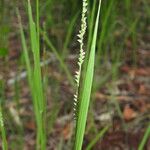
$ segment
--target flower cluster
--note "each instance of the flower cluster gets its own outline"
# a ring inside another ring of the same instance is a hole
[[[87,9],[87,4],[88,6],[87,0],[83,0],[82,12],[81,23],[81,28],[78,35],[77,34],[78,38],[78,41],[80,45],[80,51],[78,61],[78,72],[77,70],[75,75],[76,87],[76,91],[74,95],[74,118],[76,121],[77,114],[78,100],[79,90],[79,86],[81,74],[82,66],[85,56],[85,53],[83,49],[84,41],[83,43],[85,33],[86,31],[87,25],[86,21],[87,19],[86,15]]]

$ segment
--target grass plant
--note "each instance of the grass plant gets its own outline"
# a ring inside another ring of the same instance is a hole
[[[84,81],[83,84],[83,90],[82,88],[80,95],[81,93],[81,98],[78,100],[79,95],[75,96],[75,104],[77,100],[77,104],[74,105],[76,105],[78,110],[75,111],[77,111],[76,114],[77,115],[76,122],[75,144],[74,147],[75,150],[81,150],[82,146],[85,129],[87,117],[88,109],[90,101],[90,98],[92,86],[94,71],[95,51],[96,47],[97,34],[98,30],[99,17],[100,13],[101,1],[99,1],[99,5],[94,30],[91,47],[89,58],[87,66],[87,68]],[[83,24],[86,20],[85,16],[86,10],[85,6],[87,5],[87,1],[83,1],[83,8],[82,17],[83,17],[81,20],[83,19]],[[82,60],[81,58],[81,63],[79,59],[79,71],[77,75],[78,75],[76,79],[77,79],[77,86],[80,82],[80,78],[81,72],[80,68],[81,70],[80,64],[82,64]],[[83,53],[81,47],[80,48],[80,54],[82,54]],[[82,40],[81,41],[80,42],[81,46],[83,45]],[[81,30],[82,28],[82,22],[81,24]],[[78,36],[81,37],[82,38],[82,36]],[[83,31],[85,31],[84,29]],[[82,30],[81,31],[82,33]],[[79,58],[80,60],[80,57]]]
[[[36,25],[35,22],[33,20],[31,4],[30,5],[30,0],[28,0],[28,14],[29,20],[30,36],[31,46],[33,57],[34,64],[32,69],[32,67],[29,57],[29,52],[27,47],[24,33],[20,18],[19,16],[21,38],[22,42],[23,49],[25,58],[27,71],[28,75],[28,79],[31,91],[33,102],[36,123],[37,127],[37,149],[40,149],[45,150],[46,148],[46,130],[45,132],[46,126],[46,100],[43,93],[44,93],[43,90],[42,79],[40,63],[40,49],[39,38],[40,40],[39,33],[39,12],[38,10],[39,4],[38,0],[36,2]]]
[[[138,2],[133,10],[134,6],[131,0],[118,1],[112,0],[107,1],[97,0],[83,0],[81,22],[80,30],[78,36],[78,40],[80,47],[78,62],[78,70],[75,76],[75,83],[68,64],[65,62],[69,54],[73,51],[69,51],[69,46],[76,47],[76,43],[71,45],[74,39],[73,36],[77,28],[76,26],[81,6],[78,5],[81,0],[74,1],[74,0],[67,1],[51,0],[44,1],[34,0],[36,1],[26,0],[23,4],[19,6],[20,10],[27,2],[28,23],[27,27],[23,27],[27,25],[21,19],[19,11],[17,13],[18,17],[23,53],[25,63],[28,77],[28,82],[31,94],[36,127],[35,128],[36,140],[35,149],[46,150],[49,143],[48,138],[53,132],[53,127],[58,117],[62,111],[61,105],[65,103],[58,99],[65,100],[58,94],[61,90],[61,82],[63,78],[54,74],[56,80],[50,79],[49,81],[49,66],[48,66],[41,70],[40,63],[48,57],[41,56],[41,51],[47,54],[47,49],[49,49],[55,56],[58,62],[57,68],[60,76],[64,73],[69,84],[71,85],[69,90],[72,92],[75,86],[74,105],[75,139],[72,144],[72,139],[66,140],[62,135],[58,138],[59,142],[56,148],[61,149],[70,150],[73,145],[73,150],[81,150],[83,147],[84,135],[88,135],[92,133],[96,134],[94,138],[89,143],[85,149],[87,150],[91,150],[98,141],[108,130],[110,126],[109,125],[103,128],[98,133],[97,124],[95,121],[95,111],[93,111],[96,98],[95,93],[97,94],[102,87],[106,88],[106,99],[112,100],[105,105],[114,104],[110,109],[116,108],[117,114],[122,120],[121,125],[122,129],[128,131],[129,124],[125,122],[124,117],[120,108],[120,104],[117,100],[118,96],[115,92],[115,89],[119,89],[117,82],[119,78],[119,66],[129,64],[121,60],[125,49],[132,49],[131,57],[134,67],[138,67],[137,58],[137,47],[138,41],[143,47],[144,43],[143,40],[145,35],[141,36],[139,32],[148,30],[146,28],[149,21],[144,21],[150,16],[149,1],[143,0],[140,2],[141,8],[135,7],[139,5]],[[2,146],[3,150],[7,150],[9,145],[13,149],[23,149],[24,145],[24,124],[17,126],[17,129],[13,127],[15,123],[16,116],[11,114],[11,108],[5,113],[5,105],[3,105],[5,98],[1,97],[1,92],[5,92],[0,86],[0,127]],[[9,48],[8,44],[9,40],[8,36],[10,29],[9,20],[5,16],[9,14],[9,11],[4,0],[2,0],[2,4],[0,4],[0,21],[1,19],[0,30],[2,39],[0,39],[0,57],[8,64],[0,65],[8,68],[9,54],[8,52]],[[18,81],[14,83],[14,95],[13,97],[15,105],[17,109],[17,117],[20,116],[21,101],[22,95],[19,82]],[[139,144],[138,150],[143,150],[150,136],[150,124],[146,130],[144,135]],[[15,136],[15,141],[7,141],[6,134],[6,130],[7,129]],[[65,113],[72,110],[68,104],[63,110]],[[17,3],[16,1],[11,3],[9,8],[16,7]],[[86,124],[89,110],[90,111],[88,127],[86,131]],[[44,27],[42,28],[39,26],[44,19]],[[10,121],[7,125],[5,122],[4,117]],[[112,85],[108,84],[105,87],[104,85],[111,80]],[[50,95],[51,95],[50,102],[46,102]],[[47,103],[53,104],[47,108]],[[49,89],[50,84],[51,93],[47,92]],[[24,11],[21,11],[21,16],[23,16]],[[94,78],[94,72],[96,69],[96,75]],[[22,119],[20,123],[25,123]],[[98,20],[101,16],[101,22]],[[21,66],[21,70],[25,66]],[[19,67],[23,64],[18,64]],[[5,125],[8,126],[5,130]],[[113,111],[108,109],[107,111]]]

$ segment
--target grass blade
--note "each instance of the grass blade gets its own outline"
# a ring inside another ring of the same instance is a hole
[[[92,148],[100,138],[103,138],[101,137],[105,135],[104,134],[108,131],[109,127],[110,126],[107,126],[103,128],[96,136],[89,144],[86,149],[87,150],[91,150]]]
[[[28,9],[29,21],[30,33],[31,47],[32,49],[34,62],[33,83],[34,90],[32,91],[34,97],[33,97],[36,107],[35,106],[36,110],[37,126],[37,148],[41,148],[42,150],[46,149],[46,133],[45,128],[46,118],[46,103],[43,90],[42,80],[40,62],[40,56],[39,39],[39,20],[38,3],[39,3],[37,0],[37,27],[35,24],[33,20],[32,14],[31,3],[30,5],[30,0],[28,0]]]
[[[52,51],[55,55],[61,66],[66,74],[67,77],[71,85],[75,85],[74,84],[73,78],[69,70],[65,64],[63,60],[57,51],[57,50],[49,39],[47,35],[46,35],[42,32],[43,37],[47,45]]]
[[[46,118],[46,101],[44,95],[42,81],[41,69],[40,64],[40,57],[39,38],[39,25],[38,20],[39,22],[38,5],[38,0],[37,1],[37,25],[34,23],[32,15],[32,10],[30,2],[30,0],[28,0],[28,13],[29,23],[30,33],[31,49],[32,49],[34,64],[32,69],[30,61],[29,58],[29,56],[26,43],[25,37],[23,29],[21,22],[21,19],[19,15],[18,16],[20,27],[20,31],[23,49],[24,54],[25,58],[27,71],[28,75],[28,79],[32,96],[33,102],[34,111],[36,120],[37,130],[37,149],[41,148],[39,149],[45,150],[46,148],[46,133],[45,128]]]
[[[84,83],[83,87],[83,91],[81,91],[81,100],[80,102],[78,115],[76,129],[75,145],[74,148],[76,150],[81,150],[82,146],[83,140],[85,129],[87,116],[89,104],[90,102],[90,98],[92,85],[94,72],[95,53],[96,44],[98,28],[99,19],[101,3],[101,0],[99,2],[99,6],[96,21],[94,31],[93,37],[89,59],[87,67],[87,71],[86,71]]]
[[[28,76],[28,79],[29,83],[32,83],[32,80],[31,67],[29,56],[27,47],[24,33],[21,21],[21,18],[17,9],[17,14],[19,22],[19,27],[20,31],[21,39],[23,50],[24,55],[26,63],[27,72]],[[32,86],[31,84],[30,86]]]
[[[71,39],[71,37],[73,33],[75,23],[77,20],[79,13],[78,11],[75,15],[75,16],[72,17],[72,21],[71,19],[69,26],[68,24],[68,30],[66,34],[66,37],[64,42],[62,56],[63,58],[63,60],[68,53],[67,50],[67,46],[68,46]]]
[[[2,109],[0,104],[0,129],[2,140],[2,148],[3,150],[7,150],[8,148],[6,137],[6,133],[3,120]]]
[[[147,128],[147,129],[141,142],[139,146],[138,150],[143,150],[145,145],[147,141],[150,136],[150,124]]]

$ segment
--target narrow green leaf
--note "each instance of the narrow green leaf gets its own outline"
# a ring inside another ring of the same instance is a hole
[[[102,138],[103,135],[104,137],[104,134],[108,131],[109,127],[110,126],[107,126],[103,128],[96,136],[89,144],[86,149],[87,150],[91,150],[94,145],[95,145],[98,140]]]
[[[6,133],[3,119],[2,108],[0,104],[0,131],[2,139],[2,149],[4,150],[8,150],[8,146],[6,137]],[[0,100],[1,100],[1,99],[0,98]]]
[[[72,86],[73,85],[74,85],[73,77],[72,76],[67,66],[64,62],[64,61],[59,54],[57,50],[53,44],[50,40],[47,35],[46,35],[42,32],[43,37],[47,45],[52,51],[55,55],[61,66],[66,74],[66,75],[68,79]]]
[[[91,49],[87,66],[83,88],[83,90],[81,92],[81,102],[80,102],[78,115],[76,129],[75,145],[74,148],[76,150],[81,150],[82,146],[83,140],[85,129],[87,117],[88,109],[90,101],[90,97],[91,93],[93,79],[94,69],[95,56],[95,52],[97,36],[98,28],[99,18],[100,14],[101,0],[99,2],[99,6],[96,21],[94,31],[93,38],[92,42]]]
[[[139,146],[138,150],[144,150],[144,147],[147,141],[150,136],[150,125],[149,125],[146,130],[141,142]]]

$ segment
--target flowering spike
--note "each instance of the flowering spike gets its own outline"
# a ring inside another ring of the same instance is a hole
[[[77,118],[77,114],[78,102],[79,86],[81,73],[82,67],[83,61],[84,63],[85,53],[83,49],[84,41],[83,43],[85,33],[86,31],[87,25],[86,23],[87,17],[86,18],[87,6],[88,5],[87,0],[83,0],[82,7],[82,11],[81,24],[81,28],[78,35],[77,34],[78,39],[77,41],[79,42],[80,46],[80,51],[78,61],[77,63],[79,68],[78,71],[75,72],[76,89],[76,91],[74,97],[74,104],[73,102],[74,106],[73,105],[74,114],[73,114],[75,121]]]

